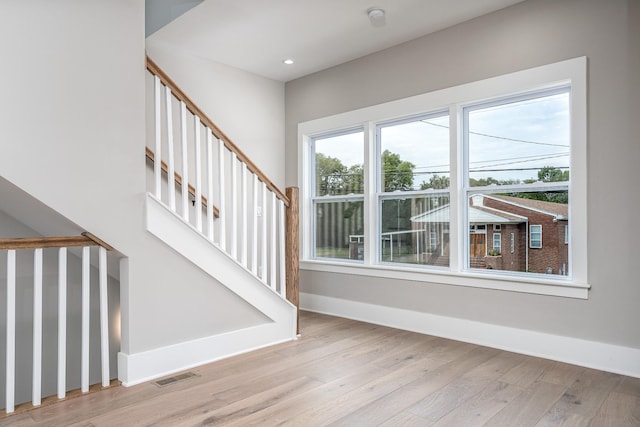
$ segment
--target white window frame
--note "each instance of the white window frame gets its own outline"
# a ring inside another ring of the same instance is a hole
[[[587,208],[587,58],[580,57],[406,98],[302,123],[298,126],[299,152],[299,172],[301,192],[301,269],[414,281],[578,298],[588,299],[587,253],[588,249],[586,212]],[[502,271],[481,271],[465,268],[467,224],[465,220],[467,203],[462,174],[463,170],[462,109],[478,102],[558,87],[571,84],[571,169],[569,215],[571,223],[569,255],[570,275],[506,274]],[[364,173],[364,210],[365,236],[376,236],[379,229],[378,221],[376,188],[377,182],[375,137],[376,125],[393,119],[435,113],[448,108],[450,120],[450,256],[450,268],[435,269],[405,265],[382,265],[377,262],[378,238],[365,238],[363,263],[356,264],[330,259],[315,259],[311,258],[312,226],[310,219],[313,215],[310,194],[310,140],[315,136],[337,130],[364,127],[365,160]]]
[[[332,195],[319,196],[315,194],[316,190],[315,173],[315,141],[354,133],[358,133],[363,131],[362,127],[351,127],[353,128],[343,129],[314,136],[310,141],[311,149],[309,152],[309,163],[312,171],[310,179],[310,195],[312,208],[311,211],[311,227],[315,229],[315,223],[316,213],[315,206],[319,203],[354,202],[359,202],[364,201],[364,194]],[[311,233],[311,253],[314,258],[316,257],[316,238],[315,233]],[[340,259],[344,262],[362,263],[362,261],[357,259]],[[324,258],[318,257],[318,259],[328,259],[333,260],[333,258]]]
[[[539,249],[543,248],[543,229],[542,225],[536,224],[529,226],[529,247],[533,249]],[[539,239],[537,239],[536,238],[536,243],[534,246],[534,240],[533,238],[534,234],[539,235]],[[540,231],[533,231],[534,227]],[[537,243],[538,241],[539,240],[539,243]]]
[[[515,234],[516,233],[512,232],[510,234],[510,253],[514,253],[515,251]]]
[[[493,233],[492,246],[493,249],[495,249],[501,253],[502,252],[501,241],[501,233],[497,232],[499,233]],[[496,248],[496,240],[498,244]]]

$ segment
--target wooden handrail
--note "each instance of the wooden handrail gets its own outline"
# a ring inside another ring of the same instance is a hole
[[[244,163],[250,171],[257,175],[260,181],[264,182],[269,189],[276,194],[276,196],[284,202],[285,206],[289,207],[289,199],[231,140],[228,136],[223,133],[193,101],[172,81],[164,71],[147,56],[146,61],[146,66],[147,70],[159,78],[164,85],[170,88],[174,96],[179,100],[185,103],[187,109],[193,114],[198,117],[201,122],[212,131],[216,138],[220,139],[230,151],[234,152],[239,160]]]
[[[92,234],[86,232],[79,236],[46,237],[30,238],[0,238],[0,249],[6,250],[19,249],[52,248],[69,247],[101,246],[110,252],[113,248]]]
[[[155,162],[155,154],[149,147],[145,147],[146,158],[150,160],[152,163]],[[174,172],[174,178],[175,182],[178,186],[182,186],[182,176],[178,172]],[[187,185],[189,194],[195,198],[196,194],[195,187],[187,182]],[[168,165],[163,161],[161,161],[161,170],[168,176]],[[201,199],[202,205],[206,208],[208,204],[207,198],[202,194]],[[213,212],[215,217],[218,218],[219,216],[219,210],[217,206],[213,205]]]

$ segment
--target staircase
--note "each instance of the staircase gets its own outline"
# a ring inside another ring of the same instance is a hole
[[[279,189],[149,58],[147,64],[148,76],[153,82],[153,143],[146,147],[148,193],[144,197],[144,226],[147,234],[208,276],[212,287],[223,287],[258,313],[264,319],[260,324],[146,349],[139,344],[132,350],[131,339],[120,342],[120,319],[133,318],[125,302],[120,314],[120,293],[129,299],[140,283],[128,283],[131,277],[139,277],[138,256],[130,258],[119,252],[115,257],[120,264],[121,289],[109,289],[107,297],[104,283],[113,281],[106,268],[110,246],[89,234],[72,237],[38,239],[30,242],[20,238],[4,239],[0,248],[6,252],[4,268],[7,285],[6,303],[7,311],[6,324],[0,325],[0,332],[6,335],[6,343],[0,363],[6,375],[0,395],[6,414],[110,386],[115,377],[127,386],[243,352],[295,338],[297,333],[298,279],[298,188]],[[33,316],[23,321],[21,317],[22,293],[30,294],[28,305],[35,308]],[[27,288],[19,273],[24,259],[30,259],[32,280]],[[64,288],[78,297],[79,305],[64,307]],[[27,351],[19,339],[24,328],[32,329]],[[63,274],[65,261],[80,268]],[[47,277],[58,273],[61,277],[53,284]],[[73,278],[66,287],[64,276]],[[212,310],[220,303],[211,300]],[[123,335],[131,334],[130,330],[123,328]],[[128,272],[137,267],[136,276]],[[144,298],[154,297],[148,290]],[[71,338],[70,330],[80,334]],[[176,289],[183,285],[176,281]]]

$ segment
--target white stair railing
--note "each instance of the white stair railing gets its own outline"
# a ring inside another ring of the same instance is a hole
[[[82,247],[81,350],[81,392],[89,392],[89,365],[95,363],[101,363],[101,385],[107,388],[110,384],[109,313],[107,283],[107,251],[113,249],[90,233],[83,233],[83,236],[65,237],[0,239],[0,251],[6,252],[6,319],[5,396],[4,409],[7,414],[14,413],[17,403],[26,403],[21,400],[17,402],[16,389],[19,384],[23,387],[29,376],[21,377],[17,370],[16,360],[32,357],[31,386],[31,405],[35,407],[40,406],[43,398],[42,384],[44,375],[52,376],[52,372],[43,372],[43,366],[52,365],[43,361],[43,300],[50,306],[57,305],[57,363],[57,396],[60,400],[66,397],[68,385],[67,359],[68,347],[67,322],[70,312],[68,305],[68,271],[67,252],[68,247]],[[97,247],[99,263],[98,268],[98,279],[100,307],[100,362],[90,360],[90,267],[91,247]],[[28,354],[19,353],[25,349],[16,345],[17,317],[17,285],[26,293],[33,294],[33,345]],[[51,284],[43,280],[45,274],[43,258],[43,251],[48,248],[58,248],[57,255],[57,304],[52,303],[43,299],[45,286]],[[29,284],[22,280],[18,283],[18,262],[23,257],[33,257],[33,283]]]
[[[286,298],[286,283],[287,255],[285,238],[289,200],[202,112],[151,60],[147,59],[148,78],[153,79],[153,126],[155,130],[153,150],[147,147],[147,158],[154,162],[153,194],[161,202],[207,239],[232,258],[281,297]],[[189,195],[191,203],[176,204],[176,191],[183,200]],[[188,185],[187,176],[194,182],[194,186]],[[178,148],[173,141],[179,141]]]

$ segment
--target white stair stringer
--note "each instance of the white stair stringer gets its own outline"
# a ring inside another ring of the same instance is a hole
[[[118,372],[123,384],[129,386],[237,354],[296,338],[297,308],[261,282],[258,278],[201,234],[192,226],[186,223],[176,214],[166,207],[148,192],[146,202],[146,222],[147,230],[212,277],[268,317],[272,321],[257,326],[229,332],[134,354],[119,353]],[[134,378],[129,373],[135,373]]]

